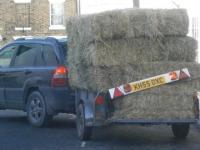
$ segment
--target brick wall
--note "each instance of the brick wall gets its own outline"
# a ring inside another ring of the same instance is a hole
[[[25,4],[14,3],[14,0],[0,0],[0,35],[1,35],[9,40],[4,42],[4,43],[10,40],[15,36],[54,36],[58,35],[59,36],[66,36],[66,31],[64,30],[51,30],[49,29],[50,25],[50,11],[49,0],[31,0],[31,3]],[[65,18],[76,15],[77,11],[76,8],[76,0],[65,0],[64,6]],[[27,27],[28,25],[31,27],[31,31],[17,31],[16,32],[15,27]],[[1,40],[0,44],[1,46],[3,42]]]

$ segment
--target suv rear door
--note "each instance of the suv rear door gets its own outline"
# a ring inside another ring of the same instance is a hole
[[[24,106],[23,96],[25,83],[27,80],[33,76],[33,68],[35,63],[36,57],[41,52],[42,46],[39,44],[19,44],[19,47],[13,60],[10,67],[5,73],[4,79],[5,83],[5,92],[6,104],[6,108],[17,109],[22,109]]]

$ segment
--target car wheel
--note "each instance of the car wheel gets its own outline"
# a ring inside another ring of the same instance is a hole
[[[172,130],[175,137],[179,139],[185,139],[187,136],[189,132],[190,126],[189,124],[174,124],[176,125],[172,125]]]
[[[85,124],[85,119],[84,106],[83,104],[79,104],[77,109],[76,120],[76,124],[77,128],[78,136],[80,139],[81,140],[89,140],[91,136],[92,132],[92,127],[87,127]]]
[[[28,96],[27,109],[27,115],[29,123],[33,126],[37,127],[41,127],[45,125],[47,125],[47,124],[52,118],[52,116],[47,115],[46,110],[46,106],[43,96],[39,93],[41,92],[35,91],[33,92]]]

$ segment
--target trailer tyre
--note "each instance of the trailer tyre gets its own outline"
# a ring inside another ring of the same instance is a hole
[[[189,132],[190,126],[189,124],[174,124],[176,125],[172,125],[172,130],[175,137],[176,138],[181,139],[185,139],[187,136]]]
[[[92,132],[92,127],[90,127],[86,126],[85,121],[85,117],[84,106],[83,104],[79,104],[77,110],[76,127],[77,125],[76,129],[77,127],[78,137],[81,138],[79,139],[83,141],[84,140],[89,140],[91,136]]]

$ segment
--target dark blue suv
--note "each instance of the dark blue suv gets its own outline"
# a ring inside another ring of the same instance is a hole
[[[61,112],[70,113],[75,113],[75,105],[74,92],[69,88],[68,83],[68,70],[65,63],[66,62],[67,42],[66,40],[59,41],[53,38],[46,38],[44,39],[31,39],[27,40],[23,39],[19,39],[8,44],[0,49],[0,109],[14,109],[23,110],[27,112],[27,116],[29,121],[31,125],[39,127],[44,125],[55,115]]]

